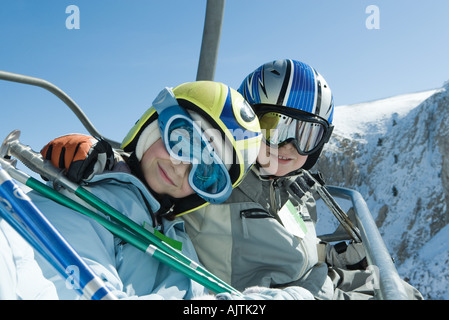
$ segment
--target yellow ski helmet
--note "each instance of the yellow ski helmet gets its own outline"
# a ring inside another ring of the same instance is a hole
[[[201,129],[215,129],[211,130],[205,130],[206,134],[214,132],[209,138],[213,143],[217,153],[226,165],[233,188],[238,186],[250,169],[256,160],[259,150],[262,136],[258,120],[252,108],[237,91],[221,83],[209,81],[199,81],[181,84],[172,90],[167,88],[163,90],[153,104],[136,123],[124,139],[121,147],[125,152],[134,153],[139,162],[144,152],[161,136],[158,115],[155,106],[159,109],[160,97],[164,91],[172,94],[180,108],[185,109],[194,121],[201,121]],[[188,197],[189,201],[179,201],[174,208],[174,214],[179,215],[187,213],[196,209],[211,201],[207,198],[203,199],[197,193]]]

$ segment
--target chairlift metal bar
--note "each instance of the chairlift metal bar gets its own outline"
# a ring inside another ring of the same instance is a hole
[[[36,86],[43,88],[49,91],[55,95],[67,105],[75,114],[81,122],[91,135],[98,139],[102,139],[108,142],[112,147],[116,149],[120,149],[120,143],[109,139],[101,135],[93,125],[78,105],[63,91],[59,88],[53,84],[45,80],[37,78],[14,73],[4,71],[0,71],[0,80],[4,80],[14,82]]]
[[[378,284],[378,290],[379,298],[383,300],[407,300],[408,296],[405,289],[402,281],[393,263],[393,261],[388,251],[366,203],[360,193],[354,190],[333,186],[327,186],[328,191],[334,196],[352,201],[355,213],[356,222],[360,230],[362,239],[366,252],[369,265],[377,267],[373,274],[375,284]]]

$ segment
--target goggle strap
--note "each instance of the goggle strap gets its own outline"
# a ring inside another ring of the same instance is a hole
[[[334,129],[334,126],[332,125],[331,124],[328,128],[327,132],[325,137],[322,138],[325,139],[324,143],[327,143],[329,141]]]
[[[152,104],[156,111],[159,115],[166,109],[172,106],[176,106],[179,104],[178,103],[175,96],[173,92],[170,87],[165,87],[158,95],[154,100]]]

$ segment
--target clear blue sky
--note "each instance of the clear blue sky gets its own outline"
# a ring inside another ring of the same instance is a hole
[[[34,76],[50,81],[68,93],[81,107],[100,132],[113,140],[120,141],[162,88],[195,80],[201,44],[206,4],[206,0],[113,0],[70,0],[0,0],[0,70]],[[215,79],[237,88],[246,75],[261,64],[279,58],[292,58],[312,64],[327,80],[333,91],[336,105],[352,104],[396,95],[441,87],[449,78],[449,0],[414,1],[396,0],[324,0],[316,1],[294,0],[226,0],[222,35]],[[72,112],[52,94],[40,88],[0,81],[0,142],[14,129],[22,130],[22,141],[37,150],[52,138],[69,132],[86,132]],[[77,5],[80,11],[80,29],[66,29],[66,8],[70,5]],[[379,7],[379,29],[367,30],[365,21],[371,16],[364,11],[370,4]]]

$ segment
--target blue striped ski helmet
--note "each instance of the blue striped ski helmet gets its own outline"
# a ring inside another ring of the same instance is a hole
[[[328,123],[330,129],[332,129],[334,107],[333,96],[330,88],[326,81],[314,68],[307,64],[302,62],[290,59],[284,59],[270,62],[264,64],[248,75],[244,80],[238,90],[251,105],[258,115],[264,112],[264,109],[279,109],[277,112],[290,116],[294,118],[296,114],[308,114],[324,120]],[[308,160],[302,169],[310,169],[316,162],[322,150],[322,146],[317,151],[309,155]]]

